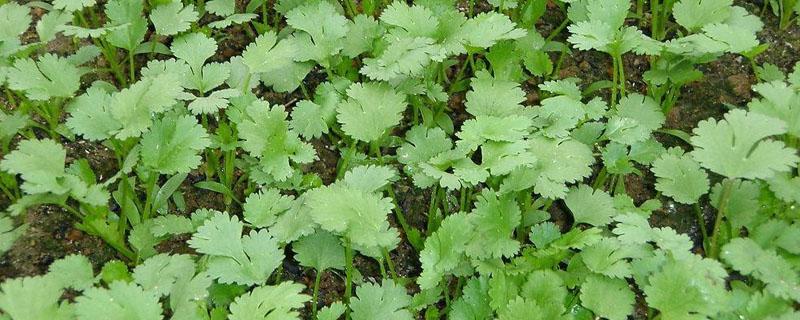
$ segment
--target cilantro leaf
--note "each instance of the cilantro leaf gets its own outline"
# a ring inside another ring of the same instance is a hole
[[[42,140],[25,140],[19,143],[17,149],[6,155],[0,163],[0,170],[8,172],[12,174],[20,174],[24,182],[20,185],[22,190],[29,194],[44,193],[64,194],[67,190],[58,180],[66,175],[65,168],[66,150],[58,143],[49,139]]]
[[[267,85],[272,85],[275,90],[285,92],[292,91],[299,87],[302,81],[314,65],[310,63],[294,62],[294,55],[300,46],[292,38],[284,39],[279,42],[275,31],[269,31],[258,36],[245,50],[242,54],[243,61],[252,73],[261,75],[261,79]]]
[[[164,112],[176,104],[183,91],[178,75],[170,73],[165,73],[156,76],[143,78],[129,87],[112,95],[111,103],[108,109],[116,120],[121,124],[121,128],[113,132],[116,138],[123,140],[132,137],[138,137],[152,125],[152,115]]]
[[[258,167],[277,181],[283,181],[290,177],[293,170],[289,162],[300,163],[308,163],[314,160],[316,153],[312,146],[300,140],[296,132],[289,129],[289,125],[286,120],[287,114],[282,104],[270,107],[266,102],[258,100],[250,104],[246,109],[246,117],[238,126],[242,148],[258,159]]]
[[[352,310],[351,318],[355,320],[369,320],[378,318],[382,318],[396,320],[410,320],[414,318],[410,311],[406,309],[411,305],[411,297],[407,294],[406,289],[390,280],[384,280],[380,285],[374,284],[366,283],[358,287],[356,291],[357,297],[350,302],[350,307]]]
[[[229,319],[234,320],[242,320],[258,318],[263,319],[300,319],[299,313],[297,309],[301,308],[305,302],[309,300],[309,296],[300,293],[304,287],[300,284],[286,281],[273,286],[260,286],[247,293],[236,298],[234,302],[230,304],[230,312]]]
[[[465,22],[460,31],[460,34],[463,38],[463,42],[467,47],[482,48],[488,48],[500,41],[521,38],[527,34],[525,30],[517,28],[514,22],[511,21],[508,16],[495,12],[485,12],[479,14]]]
[[[92,86],[85,93],[73,99],[67,107],[70,116],[66,121],[65,125],[76,134],[82,135],[85,139],[97,141],[107,139],[111,136],[111,133],[121,129],[121,123],[115,119],[114,115],[110,112],[112,95],[101,88]]]
[[[305,203],[313,220],[325,230],[348,238],[355,245],[374,251],[381,248],[391,249],[395,247],[399,241],[397,231],[388,224],[387,216],[394,207],[390,198],[384,198],[372,192],[367,192],[340,184],[333,185],[312,189],[305,194]]]
[[[631,94],[620,99],[619,103],[609,118],[605,135],[608,138],[612,141],[630,145],[639,142],[647,140],[650,136],[652,132],[660,128],[665,123],[665,117],[658,104],[652,98],[637,94]]]
[[[62,58],[52,54],[46,54],[40,57],[38,61],[28,58],[16,60],[11,68],[7,69],[7,80],[10,89],[15,90],[23,91],[28,98],[34,100],[47,100],[51,98],[61,98],[72,97],[78,89],[80,85],[80,77],[83,72],[65,58]]]
[[[711,119],[700,122],[695,130],[691,142],[695,148],[691,153],[692,157],[704,167],[714,172],[730,178],[760,179],[766,179],[771,177],[776,173],[788,171],[800,161],[795,150],[786,148],[783,142],[767,139],[772,136],[786,133],[786,126],[782,121],[761,114],[739,110],[734,110],[727,113],[723,120],[718,121]]]
[[[707,173],[687,154],[678,148],[671,148],[658,159],[653,162],[652,171],[658,179],[655,185],[657,190],[681,203],[688,204],[696,203],[700,197],[708,192],[709,188],[709,181]]]
[[[753,90],[764,98],[756,99],[747,104],[750,111],[783,120],[787,125],[787,133],[796,137],[800,137],[800,112],[796,111],[800,108],[800,103],[798,103],[800,96],[799,92],[782,81],[772,81],[774,82],[760,83],[753,85]]]
[[[678,24],[691,31],[696,31],[709,24],[724,22],[730,15],[732,10],[733,0],[682,0],[675,3],[672,9],[675,20]]]
[[[143,164],[159,173],[164,174],[187,173],[200,165],[201,159],[199,153],[212,144],[205,129],[191,116],[173,117],[169,116],[156,121],[148,132],[143,135],[141,142],[142,147],[141,154]]]
[[[83,320],[99,319],[101,318],[119,320],[153,320],[162,319],[162,308],[156,293],[151,291],[146,291],[136,284],[122,281],[117,281],[110,283],[108,289],[102,288],[91,288],[86,290],[82,296],[76,298],[75,311],[78,320]]]
[[[466,248],[467,255],[473,258],[480,259],[510,257],[516,254],[520,248],[520,242],[512,238],[515,228],[521,223],[521,211],[518,205],[510,196],[498,196],[490,191],[484,191],[478,197],[475,207],[469,216],[469,221],[473,226],[471,239]]]
[[[73,254],[65,257],[54,262],[49,266],[48,275],[54,281],[60,284],[62,288],[71,288],[82,291],[91,287],[96,281],[91,263],[86,256]]]
[[[614,279],[601,276],[593,275],[588,277],[581,287],[581,291],[580,296],[582,305],[592,310],[595,314],[611,320],[623,319],[627,319],[628,315],[632,314],[635,301],[635,295],[628,286],[627,281],[620,279]]]
[[[191,27],[191,24],[197,21],[199,17],[192,4],[185,6],[180,2],[170,2],[170,3],[159,5],[152,9],[150,14],[150,18],[153,23],[157,34],[167,36],[174,35],[187,30]]]
[[[302,34],[295,33],[297,43],[300,47],[293,59],[300,62],[312,60],[317,62],[326,68],[330,67],[329,58],[339,53],[343,47],[342,40],[348,32],[347,24],[348,20],[336,10],[334,6],[328,2],[324,1],[317,2],[301,6],[292,10],[286,14],[286,20],[287,24],[295,29],[306,32]]]
[[[275,189],[267,189],[259,192],[250,194],[246,199],[242,207],[244,220],[255,227],[260,228],[268,227],[274,224],[278,216],[279,216],[292,208],[294,200],[294,196],[288,196],[280,194],[279,190]]]
[[[712,318],[725,308],[726,295],[725,284],[726,272],[719,263],[714,260],[704,259],[694,255],[689,255],[684,259],[678,260],[670,258],[653,274],[648,278],[649,284],[644,286],[643,290],[648,304],[661,312],[661,316],[666,318],[687,319],[701,317]]]
[[[331,268],[335,269],[344,270],[345,262],[344,248],[337,237],[330,233],[325,231],[318,231],[313,234],[304,237],[292,244],[292,249],[295,254],[294,258],[303,266],[307,267],[311,267],[320,272]]]
[[[71,12],[83,9],[83,8],[95,6],[96,0],[54,0],[52,4],[54,9],[62,10],[67,12]]]
[[[275,239],[265,230],[258,231],[252,230],[248,235],[242,236],[243,223],[233,216],[223,213],[217,213],[201,226],[188,242],[190,246],[199,252],[209,256],[208,265],[208,274],[222,283],[233,283],[249,285],[264,283],[269,276],[280,264],[284,257]]]
[[[473,231],[473,228],[466,214],[462,212],[447,216],[442,222],[438,229],[426,238],[424,248],[420,253],[420,260],[423,271],[417,279],[417,282],[422,290],[436,287],[440,282],[443,276],[457,268],[465,259],[465,250]]]
[[[800,301],[800,280],[797,273],[789,262],[774,252],[774,251],[762,249],[756,242],[748,238],[737,238],[732,240],[721,249],[721,258],[728,263],[736,270],[746,275],[752,275],[766,284],[766,290],[771,293],[779,297],[796,301]]]
[[[402,117],[401,113],[406,109],[407,104],[404,95],[396,92],[388,85],[377,83],[370,82],[366,83],[354,83],[347,90],[348,99],[337,107],[338,114],[337,119],[345,133],[358,140],[369,142],[375,141],[382,137],[390,128],[399,124]]]
[[[9,279],[0,284],[0,309],[8,316],[12,319],[48,319],[65,320],[74,318],[71,308],[67,305],[58,303],[63,292],[62,283],[58,282],[47,276],[31,277],[15,278]]]
[[[617,213],[614,207],[613,199],[609,194],[602,190],[595,190],[587,185],[583,184],[578,187],[571,190],[564,199],[565,203],[572,213],[576,224],[579,223],[585,223],[597,226],[602,226],[608,224]]]

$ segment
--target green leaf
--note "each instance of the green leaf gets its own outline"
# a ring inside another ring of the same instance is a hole
[[[477,15],[473,18],[468,20],[461,29],[460,33],[463,38],[463,42],[466,46],[478,48],[488,48],[500,41],[505,40],[522,38],[527,34],[525,30],[517,28],[514,22],[511,21],[508,16],[495,12],[485,12]]]
[[[675,20],[678,24],[691,31],[696,31],[709,24],[724,22],[730,15],[732,10],[733,0],[681,0],[676,3],[672,9]]]
[[[602,190],[595,190],[587,185],[583,184],[578,187],[571,190],[563,200],[572,213],[576,224],[579,223],[585,223],[596,226],[603,226],[609,224],[617,213],[614,207],[614,203],[613,199],[609,194]]]
[[[180,285],[178,283],[191,279],[195,273],[195,262],[191,256],[182,254],[176,255],[160,254],[149,258],[135,268],[133,272],[133,278],[134,282],[142,287],[145,291],[154,293],[160,296],[166,296]]]
[[[258,231],[252,230],[249,235],[242,236],[243,223],[236,218],[224,213],[217,213],[201,226],[187,243],[198,252],[208,255],[208,274],[222,283],[234,283],[246,285],[262,284],[280,264],[284,257],[277,241],[265,230]]]
[[[796,271],[790,263],[782,257],[770,250],[765,250],[752,240],[748,238],[737,238],[732,240],[721,249],[721,258],[728,263],[736,270],[745,275],[751,275],[765,283],[767,291],[779,297],[796,301],[800,301],[800,280]]]
[[[273,86],[276,91],[285,92],[292,91],[299,87],[302,81],[314,65],[311,63],[294,62],[294,55],[300,47],[293,38],[284,39],[278,42],[277,36],[274,31],[269,31],[255,38],[255,41],[248,45],[242,55],[244,64],[249,68],[251,73],[256,73],[261,75],[261,80],[268,86]]]
[[[146,77],[113,95],[109,109],[114,118],[121,124],[121,128],[113,132],[116,138],[123,140],[132,137],[137,137],[149,129],[153,122],[153,115],[167,111],[176,104],[183,91],[180,85],[180,79],[177,74],[165,73],[151,77]]]
[[[48,277],[50,277],[56,282],[60,284],[62,288],[72,288],[76,290],[82,291],[91,287],[96,281],[91,263],[87,257],[82,255],[73,254],[65,257],[54,262],[49,266],[48,273]]]
[[[151,10],[150,18],[153,23],[157,34],[167,36],[174,35],[187,30],[191,27],[191,24],[197,21],[199,16],[197,12],[194,9],[194,5],[190,4],[184,7],[181,2],[171,2],[169,3],[157,6]]]
[[[584,249],[581,253],[581,258],[589,270],[612,278],[623,279],[631,276],[632,272],[630,264],[626,259],[630,257],[630,247],[624,247],[620,241],[614,238],[602,238],[600,241]]]
[[[236,5],[235,0],[210,0],[206,6],[206,10],[219,16],[227,16],[231,15],[235,13]]]
[[[362,14],[355,16],[352,20],[348,20],[347,32],[347,36],[342,39],[342,54],[349,57],[354,58],[363,53],[371,51],[374,46],[374,42],[383,35],[383,27],[371,16]]]
[[[46,42],[52,41],[65,25],[72,21],[73,16],[71,13],[60,11],[51,11],[41,17],[39,21],[36,24],[36,30],[41,42]]]
[[[329,185],[308,191],[305,195],[305,203],[314,222],[320,225],[323,229],[350,239],[354,245],[376,252],[381,248],[391,249],[395,247],[399,241],[397,231],[388,224],[387,216],[394,207],[392,201],[377,194],[353,188],[340,184]]]
[[[302,308],[305,302],[309,301],[309,296],[300,293],[305,287],[300,284],[286,281],[274,286],[260,286],[247,293],[236,298],[234,302],[230,304],[230,314],[228,319],[233,320],[268,319],[300,319],[298,309]]]
[[[337,320],[346,312],[346,307],[342,303],[337,301],[328,306],[323,308],[318,311],[317,316],[317,320]]]
[[[622,320],[627,319],[628,315],[632,314],[635,301],[635,295],[628,286],[627,281],[620,279],[615,279],[593,275],[588,277],[581,287],[581,292],[580,296],[582,305],[590,309],[597,315],[612,320]]]
[[[755,99],[747,104],[750,111],[783,120],[787,125],[787,133],[796,137],[800,137],[800,106],[798,102],[800,98],[800,92],[781,81],[775,81],[771,82],[754,84],[753,90],[762,96],[762,99]]]
[[[465,262],[465,256],[466,246],[470,240],[473,231],[473,227],[465,213],[461,212],[447,216],[441,223],[438,229],[425,239],[425,244],[424,248],[420,253],[419,259],[423,270],[417,280],[421,290],[428,289],[436,287],[441,281],[442,277],[456,269],[461,263]]]
[[[9,279],[0,284],[0,308],[9,319],[32,320],[48,319],[61,320],[73,319],[74,316],[70,307],[64,304],[60,304],[59,301],[63,293],[62,283],[55,281],[49,276],[38,276],[36,277],[25,277]]]
[[[348,99],[338,106],[338,122],[342,124],[342,130],[347,134],[355,139],[367,142],[375,141],[382,137],[389,129],[399,124],[402,117],[402,113],[406,108],[407,104],[404,95],[396,92],[388,85],[372,82],[366,83],[354,83],[347,90]]]
[[[181,117],[166,117],[155,122],[149,131],[142,136],[141,143],[142,147],[141,151],[142,163],[147,167],[161,174],[187,173],[199,166],[201,161],[200,153],[212,143],[205,129],[191,116],[183,116]]]
[[[61,10],[68,12],[72,12],[80,10],[84,8],[95,6],[96,0],[54,0],[52,3],[54,9]]]
[[[116,281],[109,284],[108,289],[104,288],[91,288],[86,290],[82,296],[76,298],[75,309],[75,313],[78,320],[108,319],[115,320],[155,320],[162,319],[162,308],[156,293],[151,291],[145,291],[139,286],[133,283],[128,283],[121,281]]]
[[[0,6],[0,42],[3,42],[3,45],[10,45],[15,46],[19,45],[19,41],[18,37],[24,33],[29,27],[32,21],[30,14],[31,9],[16,2],[9,2]]]
[[[0,169],[9,173],[21,175],[23,182],[20,189],[29,194],[48,193],[63,194],[68,190],[65,186],[61,184],[59,179],[66,176],[65,168],[66,150],[58,143],[49,139],[42,140],[25,140],[19,143],[17,149],[6,155],[0,163]]]
[[[276,221],[277,217],[283,214],[292,208],[294,200],[294,196],[288,196],[280,194],[279,190],[275,189],[267,189],[249,195],[246,199],[242,207],[244,220],[257,228],[264,228],[273,225]]]
[[[318,231],[313,234],[304,237],[292,244],[292,249],[295,254],[294,258],[303,266],[313,268],[319,272],[332,268],[342,270],[344,269],[345,263],[344,248],[337,237],[325,231]]]
[[[545,197],[553,199],[562,198],[567,194],[568,189],[566,184],[576,182],[592,174],[592,170],[590,166],[595,162],[591,149],[585,144],[572,140],[559,141],[541,137],[529,140],[530,144],[529,149],[537,151],[538,161],[534,163],[532,167],[525,167],[514,170],[503,182],[501,189],[503,193],[522,190],[533,187],[535,192]]]
[[[717,121],[713,119],[701,121],[695,131],[691,141],[695,149],[690,153],[703,167],[729,178],[759,179],[768,179],[776,173],[788,171],[800,161],[794,149],[786,148],[783,142],[769,139],[769,137],[786,133],[786,124],[780,120],[756,113],[739,110],[733,110],[726,114],[724,120]]]
[[[513,81],[509,81],[493,77],[487,72],[482,71],[477,73],[475,78],[471,80],[472,91],[467,92],[466,97],[467,101],[465,104],[467,112],[474,116],[496,116],[500,117],[518,114],[522,109],[521,103],[526,100],[525,92],[521,89],[519,84]]]
[[[653,162],[652,171],[657,178],[655,186],[657,190],[681,203],[688,204],[692,204],[697,202],[701,196],[707,193],[709,189],[709,181],[707,173],[687,154],[678,148],[671,148],[658,159]]]
[[[170,48],[174,56],[186,62],[190,67],[193,73],[199,74],[205,62],[215,54],[217,49],[217,44],[215,40],[201,33],[191,33],[179,37],[174,40]]]
[[[650,138],[652,132],[660,128],[665,123],[665,117],[658,104],[652,98],[637,94],[631,94],[619,100],[619,104],[616,109],[609,118],[606,131],[604,135],[612,141],[630,145],[639,142],[644,141]]]
[[[521,222],[521,210],[515,201],[510,196],[499,196],[493,192],[486,190],[478,197],[474,208],[468,217],[473,229],[470,241],[466,248],[467,255],[475,259],[506,258],[514,256],[520,250],[520,243],[512,237],[514,232]]]
[[[383,280],[381,285],[366,283],[358,287],[356,291],[357,297],[350,302],[350,307],[352,311],[351,316],[353,320],[370,320],[379,318],[383,319],[398,320],[410,320],[414,318],[410,311],[406,309],[411,305],[411,296],[408,295],[404,287],[396,284],[390,280]]]
[[[458,320],[474,320],[491,318],[493,311],[490,307],[488,301],[490,300],[488,278],[484,276],[482,277],[474,277],[468,280],[464,288],[460,297],[454,301],[451,309],[448,315],[451,319]]]
[[[725,279],[727,275],[724,268],[714,260],[704,259],[695,255],[688,255],[686,259],[678,260],[670,258],[653,274],[649,278],[649,284],[643,287],[647,303],[652,307],[660,311],[662,317],[673,319],[680,319],[713,318],[726,307],[727,294],[725,287]]]
[[[290,162],[299,163],[308,163],[313,161],[317,155],[311,145],[300,140],[296,132],[289,130],[289,126],[286,120],[287,113],[282,105],[270,106],[266,102],[258,100],[249,105],[246,109],[246,118],[239,125],[239,136],[242,148],[253,156],[259,159],[258,163],[259,169],[268,174],[277,181],[283,181],[290,177],[293,171]]]
[[[330,68],[329,58],[339,53],[343,46],[343,38],[347,35],[348,31],[347,25],[348,21],[344,16],[338,13],[333,5],[325,1],[321,1],[296,8],[286,14],[286,23],[295,29],[306,32],[303,34],[295,33],[299,49],[293,59],[300,62],[312,60],[317,62],[326,68]]]
[[[45,54],[36,61],[29,58],[21,59],[16,60],[12,67],[7,70],[8,83],[9,89],[23,91],[28,98],[34,100],[48,100],[51,98],[65,98],[73,96],[80,86],[80,78],[83,72],[65,58],[62,58],[52,54]]]
[[[147,21],[142,14],[144,7],[144,2],[141,0],[112,0],[107,3],[105,7],[105,12],[108,19],[106,23],[106,27],[112,27],[107,29],[108,33],[105,36],[106,40],[113,46],[132,51],[143,41],[147,31]]]

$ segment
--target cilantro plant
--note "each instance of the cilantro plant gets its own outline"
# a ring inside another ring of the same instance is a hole
[[[730,0],[631,1],[627,0],[528,0],[304,1],[55,0],[48,2],[0,2],[0,185],[0,254],[8,254],[8,271],[29,260],[42,270],[24,266],[25,275],[0,279],[0,319],[357,319],[795,319],[800,301],[800,208],[800,67],[787,74],[772,60],[757,66],[753,58],[769,49],[760,19]],[[704,104],[700,113],[682,98],[708,88],[681,89],[702,77],[707,65],[729,54],[747,58],[759,82],[751,86],[752,97],[726,101],[727,110]],[[67,240],[66,252],[47,252],[51,259],[20,259],[20,254]],[[768,1],[787,27],[795,1]],[[112,249],[71,254],[93,236]],[[35,237],[51,233],[53,244]]]

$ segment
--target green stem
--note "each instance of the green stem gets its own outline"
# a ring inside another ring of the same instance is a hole
[[[135,64],[134,55],[133,51],[128,51],[129,69],[130,84],[135,82]]]
[[[561,23],[561,24],[554,29],[548,36],[545,40],[545,43],[552,41],[555,37],[559,35],[568,25],[570,21],[567,17]]]
[[[147,182],[146,189],[146,198],[143,212],[142,213],[142,222],[146,221],[151,215],[153,201],[154,196],[154,191],[158,178],[158,174],[155,172],[150,172]]]
[[[382,248],[383,252],[384,259],[386,260],[387,264],[388,267],[393,280],[397,282],[399,277],[398,277],[393,261],[389,252],[386,248]]]
[[[438,190],[438,183],[434,184],[433,188],[430,194],[430,199],[427,217],[427,223],[426,234],[429,235],[434,231],[431,230],[432,222],[432,218],[435,213],[435,209],[437,208]]]
[[[733,181],[726,179],[723,183],[723,190],[719,200],[718,211],[715,220],[713,231],[710,242],[710,252],[706,252],[712,258],[716,259],[719,255],[719,237],[721,226],[723,222],[723,219],[727,211],[727,207],[729,203],[729,198],[732,191]]]
[[[612,55],[612,75],[611,98],[611,104],[612,108],[616,106],[617,102],[617,93],[619,86],[618,82],[619,80],[618,78],[619,74],[617,70],[618,68],[617,62],[618,63],[617,59]]]
[[[344,240],[345,244],[345,269],[346,277],[344,297],[344,301],[346,305],[349,305],[352,294],[353,267],[353,256],[351,240],[345,236]],[[346,319],[350,319],[350,313],[349,308],[347,308],[345,316]]]
[[[699,202],[694,204],[694,210],[697,217],[697,221],[699,228],[701,232],[704,251],[705,249],[707,253],[708,247],[707,248],[708,235],[706,226],[706,222],[701,208]]]
[[[315,319],[317,318],[318,300],[319,288],[321,280],[322,274],[325,270],[316,270],[316,275],[315,277],[312,298],[312,318]]]
[[[618,79],[620,87],[620,96],[625,96],[626,94],[626,80],[624,66],[624,62],[621,54],[616,56],[617,62],[617,66],[618,70],[617,70],[619,74]]]

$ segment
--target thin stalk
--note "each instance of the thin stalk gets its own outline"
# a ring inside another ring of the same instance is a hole
[[[710,252],[706,252],[712,258],[716,259],[719,255],[719,237],[721,226],[723,222],[723,219],[727,211],[727,208],[732,190],[733,180],[724,180],[723,183],[723,190],[719,200],[718,211],[715,220],[713,231],[710,242]]]
[[[430,200],[427,217],[426,235],[430,235],[433,231],[431,230],[432,222],[432,218],[435,213],[435,209],[437,208],[438,192],[438,188],[439,188],[438,184],[434,184],[433,188],[430,195],[431,199]]]
[[[151,215],[152,208],[154,195],[153,193],[158,179],[158,174],[154,172],[151,172],[148,178],[146,188],[146,198],[143,212],[142,213],[142,221],[146,221]]]
[[[607,168],[603,167],[596,177],[594,182],[592,186],[594,189],[598,189],[600,186],[604,185],[606,180],[607,180],[608,174]]]
[[[617,61],[617,66],[618,70],[617,70],[619,74],[618,79],[620,87],[620,96],[625,96],[626,94],[626,80],[624,66],[624,62],[621,55],[617,55],[616,57]]]
[[[133,51],[128,51],[129,68],[129,72],[130,82],[133,83],[135,82],[135,64],[134,55]]]
[[[569,23],[570,22],[568,18],[565,18],[561,23],[561,24],[554,29],[548,36],[545,40],[545,42],[549,42],[551,41],[565,29]]]
[[[397,282],[399,277],[398,277],[393,261],[389,252],[386,248],[382,248],[383,252],[384,259],[385,259],[391,275],[393,280]]]
[[[345,304],[349,305],[352,294],[353,267],[353,256],[351,240],[345,236],[344,240],[345,244],[345,269],[346,277],[344,299]],[[345,319],[350,319],[350,312],[348,307],[345,313]]]
[[[618,83],[619,79],[618,80],[619,74],[617,70],[618,68],[617,62],[618,63],[617,59],[612,55],[612,75],[611,98],[611,102],[612,108],[616,106],[617,102],[617,92],[619,87]]]
[[[707,253],[708,247],[707,248],[708,235],[706,225],[705,217],[704,216],[701,208],[699,202],[694,204],[694,210],[698,220],[697,221],[698,225],[701,232],[704,251],[705,249]]]
[[[325,270],[316,270],[316,275],[315,277],[313,290],[312,297],[312,318],[315,319],[317,318],[318,300],[319,288],[321,280],[322,274]]]

